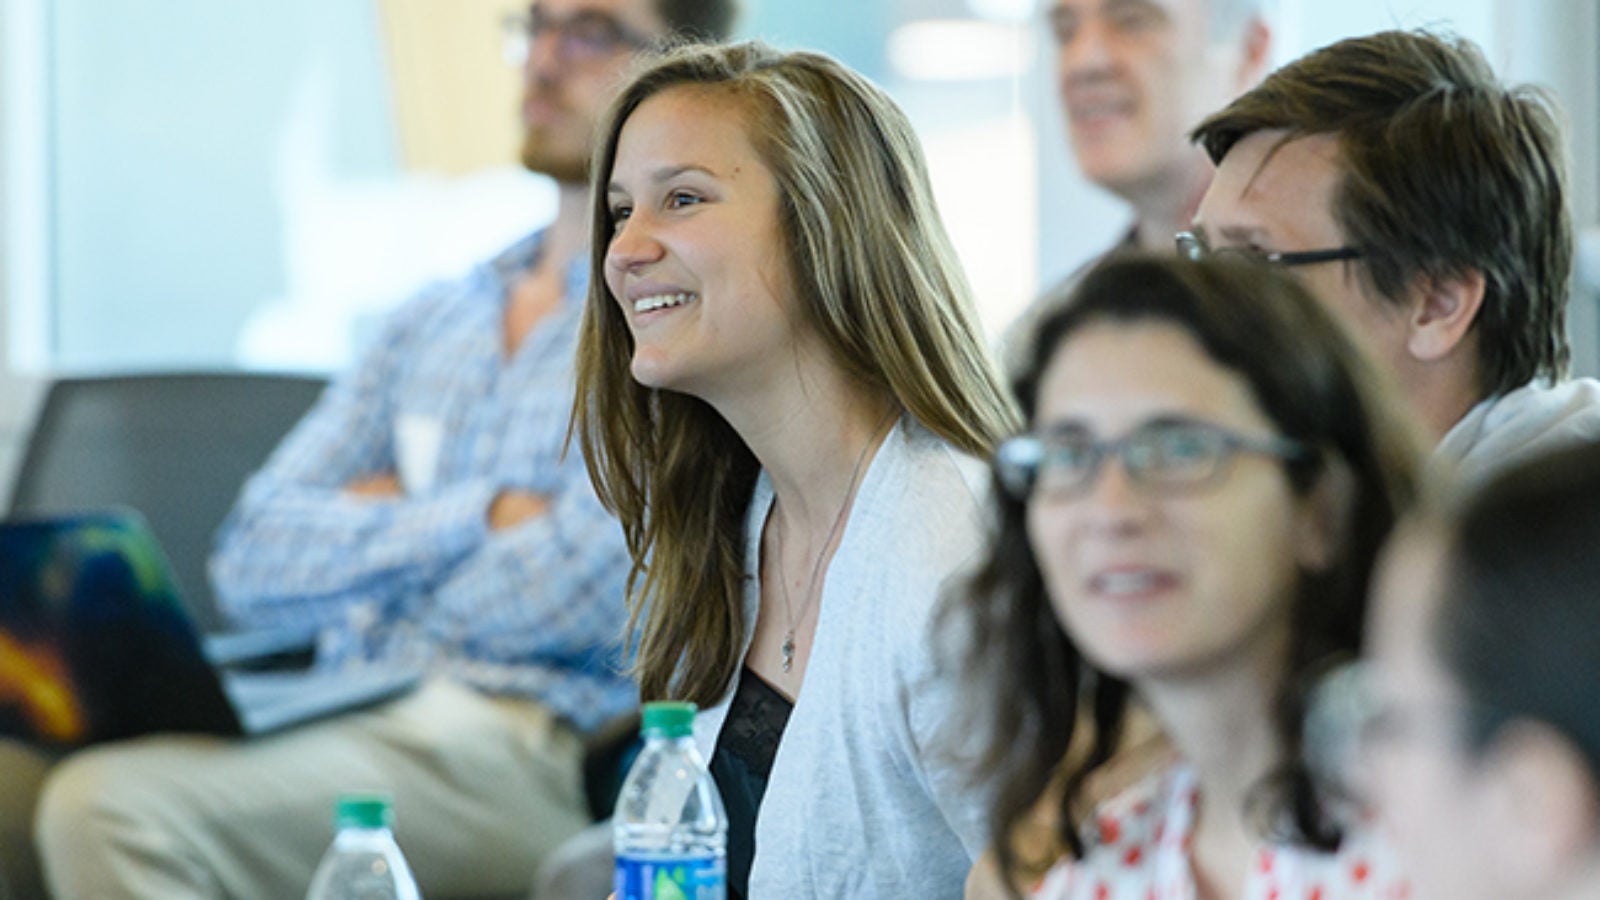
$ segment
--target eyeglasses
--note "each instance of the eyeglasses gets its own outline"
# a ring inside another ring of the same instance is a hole
[[[1003,486],[1014,498],[1025,501],[1035,496],[1062,498],[1085,494],[1107,457],[1118,456],[1128,476],[1140,486],[1159,489],[1186,489],[1209,484],[1223,475],[1236,455],[1246,452],[1290,460],[1304,459],[1310,454],[1300,443],[1276,437],[1252,438],[1209,423],[1185,419],[1165,419],[1148,422],[1116,440],[1098,440],[1077,429],[1039,435],[1022,435],[1002,442],[996,452],[995,466]]]
[[[630,28],[608,14],[595,10],[583,10],[563,19],[557,19],[541,12],[536,3],[525,13],[505,16],[501,23],[504,36],[503,54],[507,63],[519,67],[527,63],[532,46],[545,34],[556,35],[558,51],[564,59],[576,61],[592,61],[606,58],[621,50],[639,50],[656,44],[654,38]]]
[[[1372,661],[1350,660],[1330,668],[1314,681],[1306,702],[1303,730],[1306,763],[1323,788],[1331,794],[1360,798],[1368,784],[1367,765],[1372,756],[1403,745],[1434,744],[1470,745],[1474,724],[1493,726],[1509,718],[1491,706],[1459,698],[1414,698],[1406,700],[1386,695],[1380,688],[1380,678]]]
[[[1366,255],[1362,249],[1348,246],[1327,249],[1291,252],[1271,252],[1248,246],[1211,247],[1202,233],[1182,232],[1175,236],[1177,252],[1181,257],[1194,261],[1200,261],[1212,256],[1236,255],[1256,262],[1285,267],[1293,267],[1335,261],[1357,259]]]
[[[1307,702],[1307,740],[1338,739],[1341,735],[1358,743],[1363,752],[1415,740],[1424,736],[1446,736],[1456,740],[1475,737],[1486,739],[1514,716],[1489,703],[1463,697],[1405,698],[1391,696],[1382,689],[1384,680],[1374,662],[1363,660],[1346,662],[1319,678]]]

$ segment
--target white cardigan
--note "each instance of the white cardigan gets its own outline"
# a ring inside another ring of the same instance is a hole
[[[820,595],[817,628],[803,686],[778,747],[756,824],[756,853],[750,879],[750,898],[960,898],[969,866],[987,842],[984,799],[965,787],[964,772],[950,762],[942,736],[957,711],[957,687],[946,677],[934,678],[929,630],[943,584],[952,573],[966,569],[982,550],[986,469],[905,416],[885,440],[865,474]],[[774,497],[765,473],[756,486],[746,524],[745,648],[747,652],[759,605],[760,536]],[[696,722],[697,744],[709,760],[738,681],[733,679],[719,704],[703,711]]]

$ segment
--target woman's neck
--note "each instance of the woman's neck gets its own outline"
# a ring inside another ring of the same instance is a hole
[[[1247,815],[1247,806],[1260,782],[1280,761],[1279,740],[1274,723],[1275,688],[1283,671],[1282,653],[1271,653],[1251,664],[1232,666],[1220,672],[1179,679],[1165,679],[1139,684],[1139,690],[1181,756],[1194,772],[1201,801],[1194,824],[1192,863],[1198,885],[1212,887],[1201,896],[1238,896],[1259,836]]]
[[[836,413],[788,419],[756,455],[768,475],[775,494],[775,514],[788,534],[805,535],[807,544],[818,535],[834,529],[855,496],[877,450],[888,434],[896,406],[885,397],[864,393],[845,401]]]
[[[795,364],[783,363],[784,377],[771,378],[766,389],[747,390],[735,396],[720,398],[712,403],[747,444],[773,486],[778,511],[793,536],[826,533],[858,481],[886,433],[897,404],[886,392],[866,387],[832,364],[804,365],[804,355]]]
[[[1179,753],[1196,774],[1204,797],[1239,801],[1276,762],[1277,738],[1270,719],[1271,698],[1257,685],[1228,685],[1225,693],[1215,691],[1216,685],[1167,686],[1142,692]]]

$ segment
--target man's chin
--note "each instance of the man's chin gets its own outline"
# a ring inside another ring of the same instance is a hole
[[[1145,157],[1130,149],[1121,153],[1105,152],[1105,148],[1099,148],[1093,155],[1083,154],[1078,156],[1079,169],[1085,179],[1105,190],[1121,196],[1134,192],[1151,181],[1160,172]]]
[[[587,182],[588,176],[589,161],[586,156],[548,152],[545,147],[530,143],[524,145],[521,152],[521,163],[530,171],[548,176],[560,183],[582,184]]]

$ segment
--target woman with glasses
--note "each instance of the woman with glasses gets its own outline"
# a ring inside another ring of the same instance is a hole
[[[1367,753],[1364,786],[1415,882],[1417,900],[1549,900],[1600,896],[1600,606],[1600,445],[1584,444],[1534,459],[1497,477],[1481,490],[1404,528],[1382,564],[1375,594],[1367,717],[1360,731]]]
[[[1045,795],[1052,798],[1066,855],[1034,888],[1036,896],[1055,898],[1389,897],[1396,884],[1386,856],[1361,829],[1344,829],[1319,799],[1304,759],[1300,709],[1313,676],[1359,647],[1367,573],[1378,546],[1412,494],[1418,447],[1370,381],[1369,369],[1331,318],[1297,284],[1257,263],[1129,258],[1109,260],[1088,274],[1065,303],[1043,319],[1016,388],[1030,430],[1002,444],[995,458],[1000,529],[962,607],[973,641],[967,665],[979,715],[982,771],[993,776],[992,834],[1013,835]],[[1150,711],[1172,747],[1148,777],[1091,809],[1087,798],[1114,758],[1135,702]],[[995,845],[1002,872],[1020,872],[1017,852],[1003,839]]]
[[[960,769],[930,751],[955,707],[953,692],[934,672],[927,623],[944,578],[982,551],[983,458],[1015,420],[977,324],[969,291],[938,216],[917,141],[906,117],[880,89],[826,57],[744,45],[679,52],[644,72],[623,91],[602,133],[595,169],[594,272],[580,343],[576,425],[600,495],[623,523],[635,565],[630,597],[642,698],[691,700],[703,708],[696,729],[729,813],[729,895],[760,897],[953,897],[984,838],[982,803],[963,790]]]

